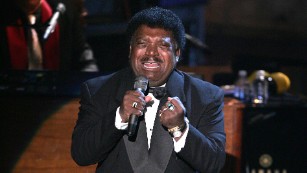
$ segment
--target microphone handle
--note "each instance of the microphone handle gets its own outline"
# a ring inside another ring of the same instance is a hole
[[[132,114],[129,118],[128,129],[128,136],[130,137],[134,136],[137,132],[138,118],[138,116]],[[136,88],[137,91],[139,91],[143,92],[141,88]]]
[[[45,41],[49,36],[50,34],[54,32],[55,27],[57,23],[58,18],[59,18],[60,13],[58,10],[52,17],[49,23],[49,25],[46,30],[43,37]]]
[[[128,130],[128,136],[130,137],[135,135],[138,123],[138,116],[134,115],[132,115],[129,117]]]

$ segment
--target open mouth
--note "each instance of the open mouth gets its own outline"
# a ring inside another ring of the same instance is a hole
[[[143,66],[147,69],[155,69],[160,67],[160,64],[156,62],[147,62],[143,63]]]

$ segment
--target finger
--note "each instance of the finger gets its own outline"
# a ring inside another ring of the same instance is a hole
[[[141,115],[140,111],[141,111],[144,109],[145,105],[145,101],[143,97],[142,98],[142,94],[138,94],[138,92],[132,91],[127,91],[123,99],[122,105],[120,107],[120,112],[124,117],[128,117],[129,115],[134,114]]]
[[[169,102],[167,104],[167,109],[170,111],[174,111],[175,109],[175,105],[173,103]]]
[[[181,111],[181,109],[184,113],[185,111],[185,107],[178,97],[171,97],[173,98],[168,100],[171,100],[169,102],[173,104],[175,107],[176,108],[178,108],[177,111]]]
[[[152,97],[150,96],[145,96],[145,102],[147,103],[151,101],[152,99]]]
[[[145,107],[146,103],[144,98],[137,98],[132,102],[131,103],[131,107],[139,110],[143,110]]]
[[[176,97],[168,97],[167,100],[170,101],[174,99]]]
[[[181,106],[180,105],[181,101],[180,100],[178,97],[168,97],[168,102],[172,103],[175,107]]]
[[[141,116],[143,115],[143,111],[139,110],[133,110],[131,114],[131,115],[128,115],[131,116],[132,115]]]
[[[141,91],[135,90],[130,90],[125,93],[131,95],[138,97],[144,97],[144,95]]]
[[[124,101],[124,105],[129,108],[133,108],[141,110],[144,109],[145,105],[146,105],[145,100],[145,96],[143,95],[139,96],[138,94],[134,95],[135,94],[131,93],[130,94],[125,96]]]
[[[167,107],[163,105],[159,111],[159,116],[161,117],[165,110],[166,111],[168,108]]]

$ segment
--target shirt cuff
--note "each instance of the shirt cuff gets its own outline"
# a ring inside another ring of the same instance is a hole
[[[173,137],[174,146],[174,150],[176,153],[180,152],[182,148],[184,148],[187,136],[189,129],[189,125],[188,121],[189,122],[187,118],[185,116],[185,122],[187,126],[185,131],[179,140],[177,142]]]
[[[122,123],[122,119],[119,113],[119,106],[116,111],[115,126],[117,129],[122,130],[126,130],[128,127],[128,123]]]

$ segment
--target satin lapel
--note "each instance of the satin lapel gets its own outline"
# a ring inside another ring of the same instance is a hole
[[[167,93],[168,93],[170,97],[174,97],[175,96],[179,97],[183,104],[185,104],[186,100],[186,98],[184,92],[185,88],[184,87],[184,80],[182,74],[181,74],[176,70],[174,70],[171,74],[168,81],[167,81],[166,85],[167,89]]]
[[[144,120],[141,120],[139,124],[138,131],[136,137],[133,141],[129,140],[127,135],[124,135],[124,141],[131,166],[134,172],[142,172],[141,170],[145,168],[148,162],[148,146],[146,130],[146,126]],[[124,95],[127,90],[132,90],[134,84],[135,76],[130,68],[124,72],[120,78],[120,85],[118,91],[116,95],[116,99],[119,104],[122,100]]]
[[[144,121],[141,121],[139,125],[138,133],[137,134],[136,139],[135,141],[131,141],[129,140],[127,135],[126,135],[123,137],[130,163],[134,172],[142,172],[142,168],[143,170],[146,166],[148,162],[148,145],[147,141],[146,127]]]
[[[175,96],[179,98],[185,107],[186,109],[186,115],[188,116],[187,118],[189,119],[189,116],[187,115],[191,115],[192,114],[191,105],[191,96],[192,90],[191,92],[191,87],[187,87],[184,78],[184,74],[181,72],[177,70],[174,70],[171,74],[167,83],[166,82],[167,91],[170,96],[171,97],[175,97]]]
[[[151,145],[150,149],[149,158],[150,162],[157,164],[153,167],[160,168],[156,171],[162,172],[161,173],[165,172],[165,171],[170,159],[170,157],[173,151],[173,141],[167,130],[164,129],[160,122],[159,111],[157,111],[151,141]],[[167,96],[165,96],[160,102],[158,110],[160,110],[161,106],[165,104],[167,100]]]

